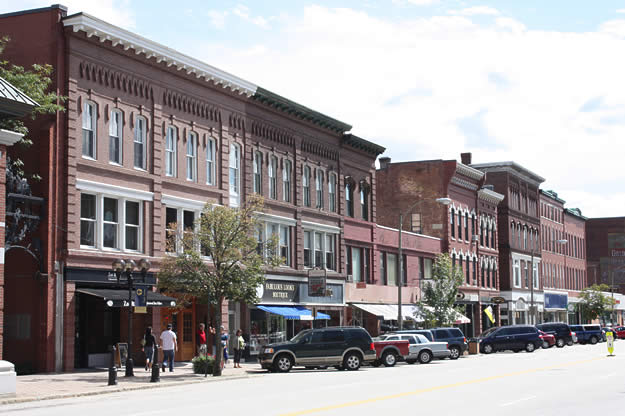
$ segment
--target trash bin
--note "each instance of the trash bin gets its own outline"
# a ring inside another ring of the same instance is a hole
[[[469,344],[469,349],[468,347],[469,354],[479,354],[479,342],[475,340],[470,340],[468,344]]]

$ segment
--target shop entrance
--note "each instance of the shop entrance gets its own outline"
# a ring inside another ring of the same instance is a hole
[[[194,318],[193,309],[189,309],[175,310],[167,308],[163,312],[161,316],[161,332],[166,330],[168,324],[172,324],[172,331],[177,335],[178,349],[175,355],[175,361],[190,361],[195,355],[194,332]],[[158,341],[160,346],[160,338]],[[160,331],[157,335],[160,336]]]

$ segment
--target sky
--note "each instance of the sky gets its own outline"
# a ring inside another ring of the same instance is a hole
[[[502,0],[480,1],[441,0],[247,1],[148,1],[104,0],[85,2],[72,0],[64,2],[70,14],[83,11],[190,55],[322,113],[352,125],[352,133],[386,147],[385,155],[396,161],[436,159],[460,159],[460,152],[472,152],[474,164],[512,160],[547,179],[540,188],[556,191],[569,208],[579,207],[586,217],[624,216],[625,212],[625,87],[625,0]],[[38,0],[21,0],[19,9],[50,6]],[[0,0],[0,13],[18,10],[13,0]]]

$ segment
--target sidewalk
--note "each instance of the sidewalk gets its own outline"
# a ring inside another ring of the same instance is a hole
[[[118,384],[114,386],[108,386],[108,369],[97,369],[79,370],[69,373],[59,373],[37,374],[17,377],[16,397],[0,399],[0,405],[5,404],[33,401],[102,394],[125,391],[172,386],[189,383],[210,382],[222,381],[245,378],[258,374],[262,374],[260,367],[257,363],[241,363],[242,369],[232,368],[232,361],[223,371],[221,377],[213,377],[209,374],[206,378],[202,375],[194,374],[191,362],[176,363],[173,374],[168,371],[160,373],[160,383],[150,383],[151,373],[140,366],[134,369],[134,377],[126,379],[124,369],[119,369],[117,375]]]

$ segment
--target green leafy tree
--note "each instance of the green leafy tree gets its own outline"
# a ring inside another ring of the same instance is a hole
[[[417,302],[417,320],[423,320],[426,327],[445,326],[450,326],[456,321],[458,312],[453,306],[457,298],[458,288],[462,283],[463,279],[462,271],[460,267],[453,267],[450,256],[444,253],[437,256],[433,266],[432,279],[425,282],[422,291],[421,300]]]
[[[608,285],[604,284],[596,285],[583,289],[580,294],[580,301],[576,305],[578,312],[581,312],[582,318],[586,321],[591,321],[598,318],[602,318],[609,314],[612,310],[613,305],[613,301],[611,297],[602,292],[608,292],[610,289]]]
[[[260,244],[256,233],[260,225],[258,215],[264,205],[261,198],[252,198],[243,206],[237,209],[209,204],[205,206],[195,230],[185,230],[179,235],[168,235],[168,244],[175,245],[169,251],[178,251],[177,255],[164,257],[158,276],[158,286],[181,300],[191,297],[209,300],[209,305],[215,305],[215,338],[216,354],[213,372],[214,376],[221,376],[221,360],[223,348],[221,342],[221,310],[226,300],[249,303],[258,303],[257,288],[265,282],[264,274],[266,267],[276,267],[282,262],[277,249],[277,236],[273,236],[266,242]],[[168,229],[176,229],[175,224],[169,224]],[[208,256],[212,261],[206,261]]]

